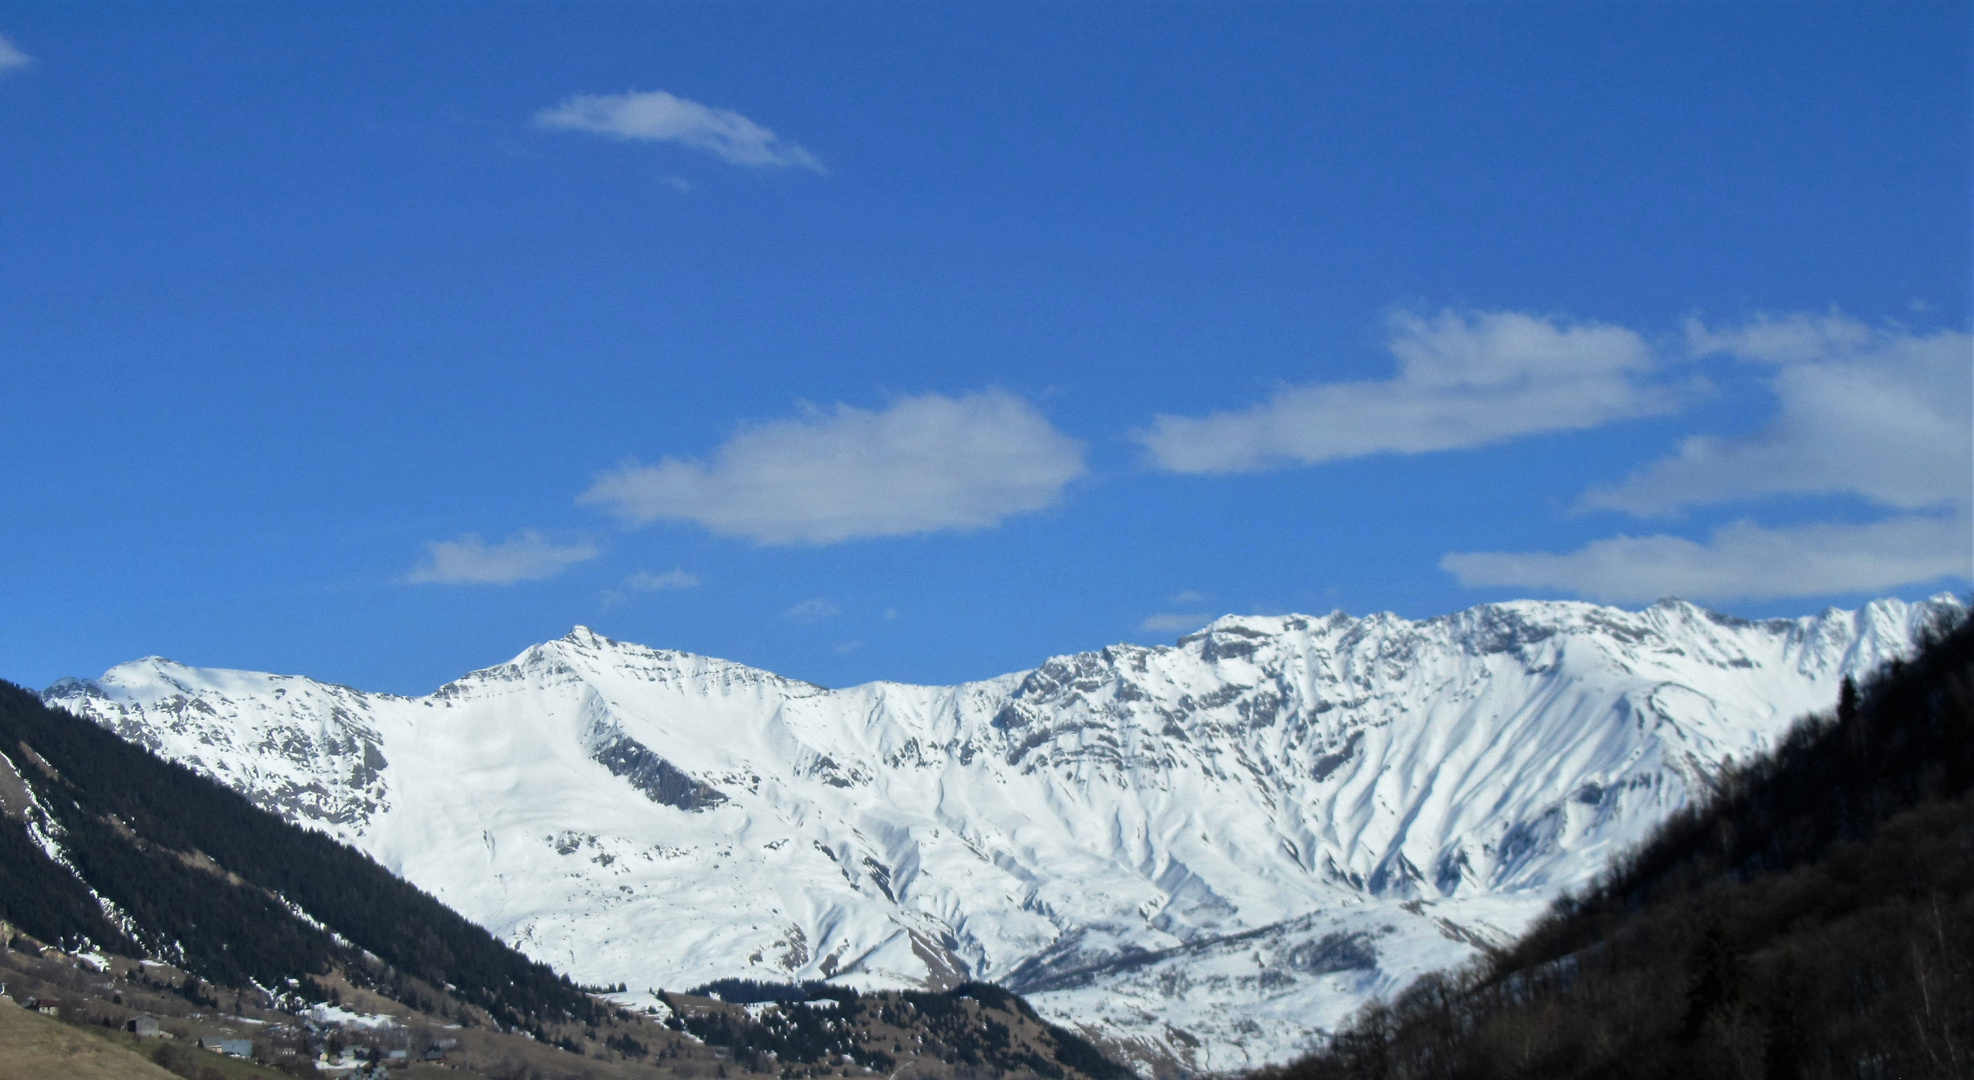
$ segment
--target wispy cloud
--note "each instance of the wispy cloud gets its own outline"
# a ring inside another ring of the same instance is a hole
[[[1778,407],[1772,421],[1753,437],[1736,440],[1703,435],[1685,440],[1675,454],[1649,465],[1618,484],[1588,492],[1581,501],[1585,509],[1614,509],[1640,516],[1663,515],[1696,505],[1720,504],[1774,495],[1849,494],[1898,511],[1964,504],[1974,488],[1974,406],[1974,342],[1967,333],[1944,331],[1927,334],[1871,327],[1849,317],[1795,317],[1757,320],[1737,329],[1715,331],[1694,322],[1687,333],[1697,354],[1723,353],[1745,362],[1775,367],[1771,383]]]
[[[4,36],[0,36],[0,73],[27,66],[33,63],[33,58]]]
[[[1772,529],[1744,520],[1718,530],[1704,543],[1669,535],[1601,539],[1571,553],[1454,553],[1440,562],[1462,585],[1554,589],[1610,603],[1647,602],[1669,596],[1705,601],[1789,598],[1875,591],[1968,576],[1971,555],[1968,518],[1906,515],[1868,524],[1822,523]]]
[[[670,519],[695,522],[713,531],[773,544],[816,543],[992,526],[1009,516],[1040,510],[1057,502],[1066,486],[1086,473],[1082,444],[1058,432],[1038,410],[1010,393],[987,391],[954,398],[933,394],[899,399],[883,410],[869,411],[848,406],[746,428],[717,448],[707,461],[667,458],[654,465],[629,464],[600,476],[578,501],[603,506],[633,524]]]
[[[1475,447],[1530,433],[1588,428],[1622,418],[1672,411],[1675,396],[1645,380],[1656,364],[1652,349],[1632,330],[1593,323],[1571,325],[1518,312],[1443,312],[1431,318],[1403,313],[1392,318],[1388,346],[1399,367],[1395,379],[1285,386],[1264,404],[1198,417],[1156,416],[1150,429],[1136,435],[1159,468],[1177,473],[1230,473],[1323,462],[1384,452],[1415,453]]]
[[[602,552],[595,544],[586,541],[558,545],[532,530],[525,530],[502,542],[488,543],[476,534],[467,534],[455,540],[427,543],[427,560],[408,574],[406,580],[415,584],[479,584],[508,585],[523,581],[553,577],[574,564],[595,558]]]
[[[1969,577],[1974,568],[1974,533],[1970,532],[1970,497],[1974,497],[1974,340],[1962,332],[1915,333],[1901,328],[1875,328],[1845,316],[1761,318],[1725,331],[1690,323],[1686,335],[1695,355],[1721,354],[1773,368],[1774,418],[1746,439],[1699,435],[1619,483],[1586,492],[1578,506],[1660,518],[1695,506],[1747,503],[1778,496],[1848,495],[1892,513],[1876,522],[1839,521],[1767,527],[1746,519],[1717,530],[1704,542],[1667,534],[1611,537],[1569,553],[1491,552],[1447,554],[1440,565],[1464,585],[1551,588],[1610,602],[1645,601],[1669,595],[1705,600],[1781,598],[1867,592]]]
[[[792,621],[810,623],[832,618],[841,614],[841,609],[826,599],[818,597],[802,601],[784,613],[784,617]]]
[[[659,90],[607,95],[575,95],[535,114],[535,124],[545,128],[571,130],[636,141],[673,142],[708,153],[731,164],[759,168],[803,168],[823,173],[822,165],[809,151],[735,111],[710,107]]]
[[[681,567],[662,574],[655,574],[642,570],[635,572],[626,579],[625,585],[635,591],[664,591],[693,588],[700,584],[700,579],[695,575],[685,571]]]
[[[1202,612],[1197,613],[1159,613],[1148,616],[1139,623],[1138,629],[1142,632],[1168,633],[1173,632],[1187,632],[1198,629],[1213,621],[1217,616]]]
[[[1151,633],[1188,632],[1202,627],[1218,616],[1203,610],[1203,606],[1210,602],[1213,597],[1199,590],[1187,589],[1174,594],[1167,602],[1176,610],[1152,614],[1140,621],[1137,628],[1140,632]]]

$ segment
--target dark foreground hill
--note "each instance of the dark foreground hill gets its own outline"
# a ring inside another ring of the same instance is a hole
[[[916,1076],[1021,1076],[1057,1080],[1120,1080],[1129,1075],[1078,1037],[1041,1021],[1018,997],[993,987],[968,985],[943,993],[858,994],[838,988],[753,988],[783,1002],[770,1008],[675,993],[643,1013],[620,1008],[522,955],[350,847],[287,822],[235,792],[0,682],[0,982],[11,1001],[35,1001],[147,1069],[153,1062],[188,1078],[276,1075],[198,1048],[200,1039],[245,1041],[247,1056],[291,1074],[313,1077],[329,1062],[400,1056],[401,1072],[418,1076],[428,1053],[451,1070],[432,1075],[609,1080],[664,1076],[869,1076],[909,1069]],[[12,1017],[0,1035],[0,1067],[36,1050],[24,1040],[47,1040],[46,1022]],[[113,1032],[141,1018],[156,1031],[149,1040]]]
[[[1676,816],[1586,895],[1568,899],[1519,943],[1466,971],[1424,978],[1391,1003],[1369,1009],[1319,1053],[1264,1075],[1267,1080],[1479,1078],[1962,1078],[1974,1075],[1974,624],[1939,631],[1912,662],[1892,664],[1858,689],[1848,684],[1835,714],[1805,720],[1772,755],[1728,772],[1711,800]]]
[[[294,827],[234,792],[75,717],[46,707],[31,692],[0,683],[0,792],[8,821],[0,831],[0,918],[44,941],[165,959],[208,980],[239,986],[282,987],[286,980],[343,970],[395,998],[419,992],[404,981],[457,988],[453,993],[505,1026],[534,1030],[544,1024],[593,1021],[597,1008],[592,999],[544,965],[534,963],[363,855],[323,835]]]

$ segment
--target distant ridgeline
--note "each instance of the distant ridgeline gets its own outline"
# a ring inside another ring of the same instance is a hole
[[[288,823],[231,790],[72,715],[48,708],[31,692],[0,681],[0,917],[34,938],[74,948],[88,944],[129,955],[160,957],[216,983],[277,988],[337,970],[350,980],[421,1009],[432,1003],[417,985],[448,988],[507,1027],[538,1032],[543,1023],[593,1022],[599,1006],[571,982],[525,957],[347,845]]]
[[[1974,623],[1939,628],[1912,661],[1892,663],[1858,688],[1846,682],[1835,716],[1808,717],[1772,754],[1729,771],[1708,801],[1677,814],[1584,896],[1566,898],[1520,942],[1462,972],[1427,976],[1389,1004],[1372,1006],[1310,1058],[1262,1074],[1265,1080],[1632,1077],[1839,1077],[1974,1077]]]

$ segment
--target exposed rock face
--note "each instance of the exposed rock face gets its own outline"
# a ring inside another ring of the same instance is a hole
[[[1840,680],[1910,650],[1915,631],[1959,603],[1944,596],[1917,606],[1890,600],[1798,620],[1738,621],[1672,601],[1636,613],[1578,603],[1515,602],[1413,623],[1390,615],[1227,617],[1165,649],[1122,646],[1050,660],[1035,670],[948,688],[879,683],[833,691],[719,660],[615,642],[582,628],[418,699],[376,695],[292,677],[190,668],[153,657],[49,688],[45,698],[232,785],[287,816],[347,839],[471,918],[585,983],[680,988],[720,978],[839,978],[867,986],[946,985],[965,977],[1003,982],[1049,1014],[1165,1064],[1218,1069],[1283,1059],[1367,998],[1509,935],[1708,783],[1722,761],[1762,750],[1799,715],[1831,706]]]

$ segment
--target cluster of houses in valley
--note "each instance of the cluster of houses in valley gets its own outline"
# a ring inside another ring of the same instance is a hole
[[[403,1048],[383,1050],[369,1047],[346,1046],[333,1056],[325,1050],[317,1053],[316,1067],[318,1071],[332,1076],[343,1077],[383,1076],[391,1069],[406,1067],[416,1062],[443,1063],[449,1050],[456,1048],[457,1042],[452,1039],[441,1039],[419,1053]]]
[[[262,1030],[268,1042],[301,1043],[306,1047],[304,1056],[311,1058],[318,1073],[347,1080],[387,1076],[392,1069],[402,1069],[418,1062],[444,1064],[449,1053],[458,1047],[458,1040],[446,1037],[432,1042],[419,1051],[406,1046],[392,1047],[379,1044],[407,1040],[400,1029],[346,1031],[340,1024],[303,1017],[298,1025],[276,1025]],[[255,1057],[255,1040],[220,1036],[203,1036],[196,1043],[201,1048],[232,1057],[251,1060]],[[137,1016],[125,1028],[140,1037],[170,1037],[151,1016]]]
[[[162,1024],[159,1016],[130,1010],[114,974],[83,961],[60,957],[77,974],[112,974],[112,981],[101,985],[107,993],[9,995],[6,982],[0,982],[0,1005],[16,1004],[32,1012],[72,1023],[117,1027],[137,1039],[183,1040],[203,1050],[243,1060],[309,1059],[318,1073],[343,1080],[380,1080],[415,1063],[443,1064],[459,1046],[458,1039],[418,1037],[388,1017],[354,1014],[320,1006],[300,1015],[286,1014],[273,1022],[242,1016],[171,1012]],[[251,1025],[253,1038],[240,1037],[237,1029]],[[40,979],[30,979],[30,986],[44,982]]]
[[[448,1038],[435,1041],[417,1055],[407,1048],[386,1049],[356,1044],[344,1045],[331,1053],[324,1039],[336,1026],[305,1019],[302,1023],[319,1072],[338,1077],[360,1077],[381,1075],[393,1068],[404,1068],[415,1062],[444,1063],[448,1052],[458,1047],[457,1040]],[[204,1036],[196,1044],[201,1048],[231,1057],[251,1060],[254,1056],[254,1040],[219,1036]],[[165,1031],[154,1017],[139,1014],[124,1024],[124,1030],[140,1038],[173,1038],[172,1033]]]

